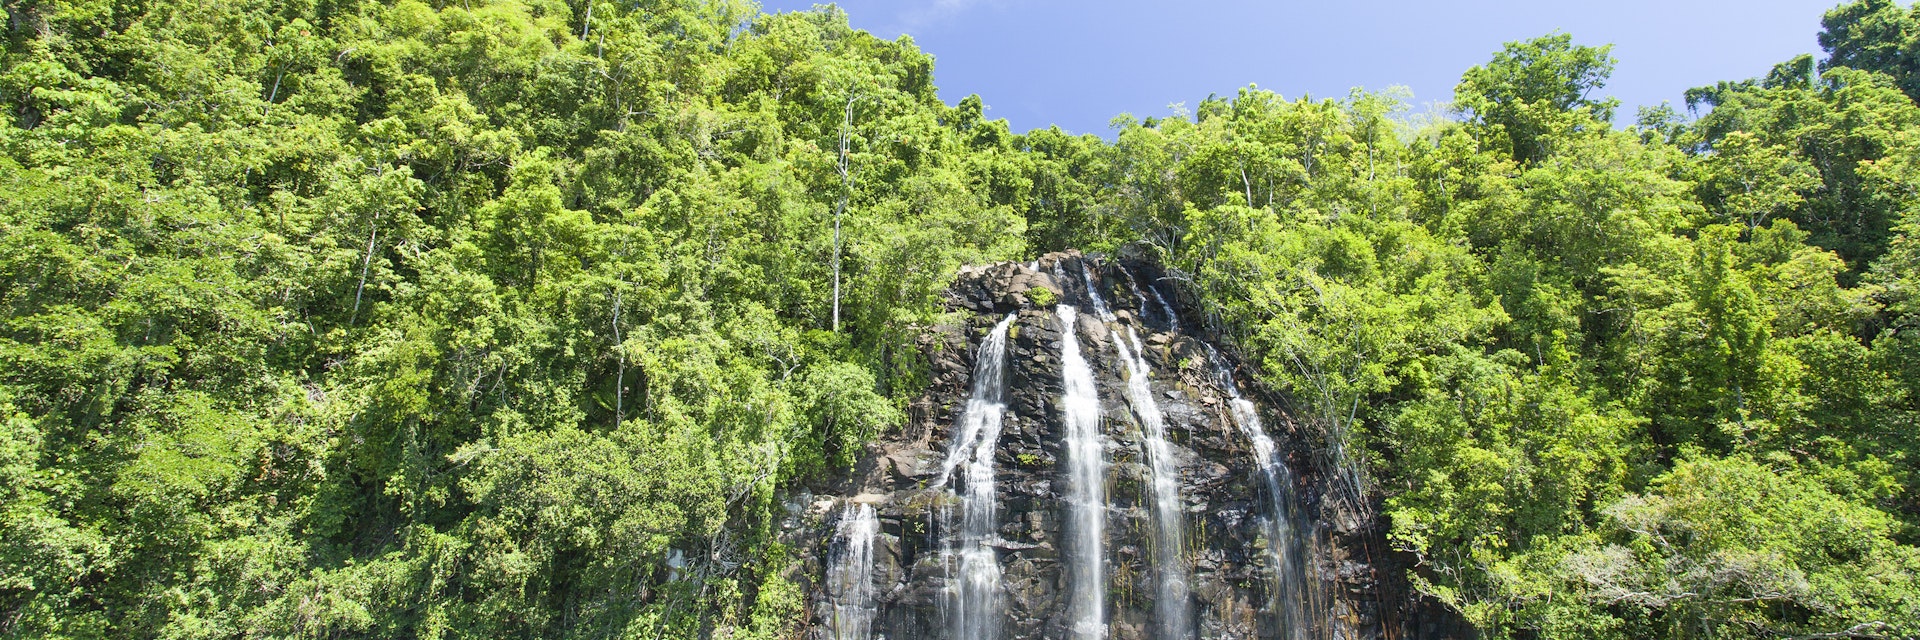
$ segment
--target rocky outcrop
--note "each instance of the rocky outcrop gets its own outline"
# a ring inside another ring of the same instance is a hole
[[[1182,325],[1146,286],[1159,280],[1150,264],[1119,264],[1062,252],[1025,265],[1010,263],[964,269],[947,295],[957,320],[924,336],[921,347],[931,367],[931,384],[903,429],[873,444],[848,478],[792,500],[784,534],[805,557],[800,576],[808,585],[813,638],[831,638],[833,603],[821,580],[834,553],[836,520],[849,512],[848,504],[871,505],[880,523],[871,550],[874,610],[871,637],[898,640],[951,637],[943,605],[952,568],[942,561],[943,510],[956,498],[937,482],[943,456],[966,399],[976,351],[990,328],[1008,314],[1017,316],[1008,334],[1007,408],[996,454],[1000,508],[997,548],[1004,578],[1005,638],[1069,637],[1062,525],[1066,515],[1060,331],[1054,305],[1071,304],[1082,310],[1076,326],[1082,353],[1094,370],[1106,450],[1105,580],[1107,584],[1107,638],[1155,638],[1153,521],[1141,422],[1125,399],[1126,370],[1110,343],[1131,326],[1140,338],[1179,474],[1193,615],[1192,638],[1369,638],[1448,637],[1458,627],[1437,609],[1411,597],[1369,511],[1345,503],[1315,454],[1316,437],[1257,394],[1263,422],[1293,472],[1288,512],[1300,523],[1294,540],[1268,540],[1265,520],[1290,514],[1276,513],[1251,444],[1233,420],[1228,398],[1202,338],[1174,329]],[[1268,545],[1291,544],[1302,552],[1307,619],[1289,630],[1277,614],[1275,570]],[[1103,322],[1092,313],[1088,281],[1112,308],[1113,324]],[[1240,388],[1251,393],[1259,388],[1240,378]]]

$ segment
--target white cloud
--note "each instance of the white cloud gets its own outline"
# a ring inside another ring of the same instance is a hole
[[[931,0],[930,2],[902,3],[907,5],[900,12],[896,13],[887,31],[910,34],[943,20],[953,17],[983,4],[999,4],[998,0]]]

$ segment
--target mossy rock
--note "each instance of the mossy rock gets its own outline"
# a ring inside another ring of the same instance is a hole
[[[1050,289],[1043,287],[1035,287],[1023,293],[1033,304],[1039,307],[1053,307],[1058,301],[1058,296]]]

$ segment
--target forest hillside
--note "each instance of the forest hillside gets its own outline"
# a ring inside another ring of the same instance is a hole
[[[1253,86],[1160,118],[1119,117],[1109,139],[1048,129],[1019,133],[983,116],[983,100],[940,101],[933,58],[908,39],[878,40],[831,7],[771,16],[740,0],[4,0],[0,143],[0,638],[792,638],[805,622],[790,549],[774,536],[786,492],[846,471],[870,440],[901,426],[930,369],[915,341],[944,318],[941,296],[960,268],[1072,249],[1157,263],[1173,296],[1248,364],[1387,523],[1416,589],[1493,638],[1891,638],[1920,636],[1920,8],[1879,0],[1849,1],[1814,26],[1824,51],[1674,97],[1681,105],[1616,114],[1608,49],[1563,33],[1509,44],[1463,74],[1445,118],[1421,118],[1391,92],[1294,99]]]

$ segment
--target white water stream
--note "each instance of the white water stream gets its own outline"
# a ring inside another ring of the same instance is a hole
[[[947,605],[956,640],[996,640],[1004,613],[1002,575],[997,552],[998,498],[995,480],[994,459],[1005,413],[1007,345],[1009,329],[1017,316],[1011,313],[995,326],[978,351],[973,372],[972,390],[942,468],[938,486],[947,487],[957,471],[961,477],[960,486],[953,489],[959,501],[959,524],[954,528],[952,508],[943,509],[947,533],[942,558],[950,577]]]
[[[1126,396],[1143,429],[1143,443],[1151,476],[1150,482],[1155,531],[1154,542],[1156,637],[1166,640],[1178,640],[1190,637],[1193,629],[1190,598],[1189,573],[1185,557],[1185,521],[1183,503],[1179,494],[1179,472],[1171,444],[1166,440],[1164,416],[1151,390],[1151,369],[1136,331],[1130,323],[1126,328],[1126,340],[1120,340],[1117,332],[1112,342],[1118,358],[1128,370]],[[1106,307],[1090,275],[1083,267],[1082,274],[1099,317],[1109,321],[1115,317]],[[1144,297],[1136,284],[1134,293],[1144,308]]]
[[[1105,636],[1105,608],[1104,533],[1107,501],[1105,491],[1106,464],[1100,426],[1100,406],[1092,370],[1081,353],[1076,333],[1078,309],[1062,303],[1055,310],[1062,329],[1063,421],[1065,425],[1068,472],[1068,520],[1069,610],[1072,638],[1096,640]]]
[[[934,489],[950,497],[938,508],[939,556],[949,578],[940,607],[955,640],[997,640],[1004,632],[1009,597],[1000,563],[999,504],[995,459],[1008,403],[1009,336],[1016,316],[1011,313],[994,326],[976,353],[969,399],[959,415]],[[1078,338],[1082,308],[1062,303],[1055,308],[1061,341],[1064,506],[1060,555],[1066,580],[1067,635],[1076,640],[1103,640],[1108,636],[1109,590],[1106,531],[1111,504],[1106,485],[1108,468],[1098,384]],[[1123,394],[1141,428],[1141,449],[1148,466],[1154,623],[1146,635],[1157,640],[1190,640],[1197,633],[1186,550],[1186,519],[1176,447],[1167,438],[1166,418],[1154,394],[1146,348],[1138,332],[1151,299],[1176,331],[1179,319],[1158,289],[1143,286],[1124,270],[1140,311],[1124,325],[1108,307],[1085,262],[1079,273],[1089,297],[1090,313],[1107,325],[1115,357],[1125,368]],[[1317,591],[1309,586],[1305,569],[1311,526],[1295,510],[1294,478],[1275,441],[1266,433],[1255,404],[1241,395],[1227,361],[1210,345],[1206,345],[1212,372],[1229,396],[1231,419],[1251,444],[1270,504],[1269,516],[1262,521],[1273,584],[1270,608],[1280,639],[1305,640],[1327,630],[1313,612]],[[829,629],[832,640],[872,640],[878,603],[874,583],[874,546],[879,526],[873,506],[848,503],[836,527],[824,585],[833,608]],[[1057,264],[1053,274],[1063,286],[1068,278]]]
[[[1273,566],[1274,587],[1272,605],[1283,638],[1302,640],[1310,636],[1313,617],[1308,614],[1309,599],[1301,557],[1303,553],[1302,530],[1292,506],[1294,502],[1292,471],[1278,454],[1276,444],[1265,431],[1255,405],[1240,394],[1231,371],[1224,359],[1211,345],[1207,345],[1209,361],[1220,384],[1230,394],[1229,405],[1233,420],[1251,442],[1270,499],[1270,515],[1266,520],[1267,553]]]
[[[876,607],[876,590],[873,583],[873,545],[880,526],[873,506],[862,504],[847,504],[836,528],[834,549],[830,552],[825,586],[832,605],[831,634],[832,640],[869,640]]]

